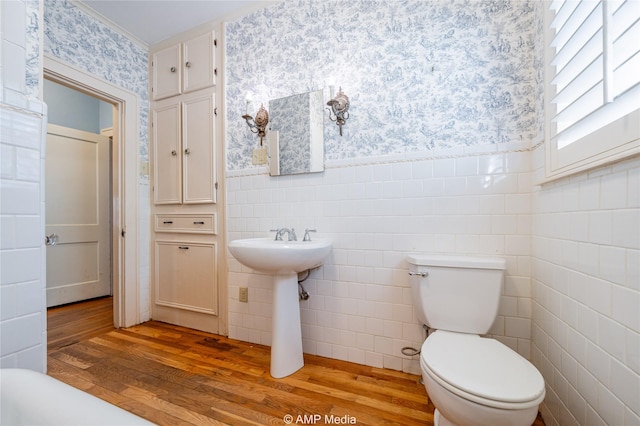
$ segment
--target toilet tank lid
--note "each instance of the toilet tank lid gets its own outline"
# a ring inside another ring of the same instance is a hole
[[[466,268],[489,269],[506,269],[506,261],[502,258],[459,255],[447,255],[425,254],[412,254],[407,256],[407,260],[410,264],[418,266],[426,266],[449,267]]]

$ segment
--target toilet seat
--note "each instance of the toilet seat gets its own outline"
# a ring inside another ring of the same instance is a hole
[[[436,381],[450,391],[464,398],[486,406],[505,409],[522,409],[537,405],[543,400],[545,392],[544,381],[538,370],[527,360],[495,339],[483,338],[477,335],[438,330],[429,336],[422,346],[420,358],[421,367]]]

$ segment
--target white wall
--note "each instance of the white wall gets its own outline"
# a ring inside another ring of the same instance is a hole
[[[356,1],[352,2],[288,0],[225,25],[226,68],[228,221],[229,240],[267,234],[268,229],[293,226],[301,234],[309,227],[334,240],[332,256],[309,284],[311,299],[303,304],[303,336],[306,352],[373,365],[418,372],[418,363],[399,354],[402,346],[420,347],[424,334],[412,311],[405,257],[408,252],[468,253],[503,256],[509,261],[500,315],[490,332],[529,358],[531,321],[530,250],[530,146],[538,140],[540,93],[536,78],[536,43],[540,18],[538,2],[509,1],[491,5],[460,1],[430,1],[384,2]],[[326,171],[322,174],[271,178],[259,167],[250,164],[251,150],[258,142],[241,118],[247,90],[254,93],[254,111],[262,101],[322,88],[327,101],[331,77],[351,98],[350,116],[340,137],[337,126],[324,115]],[[232,259],[230,280],[230,337],[269,344],[270,340],[270,288],[268,278],[241,268]],[[249,304],[237,302],[237,285],[250,286]]]
[[[25,27],[34,12],[32,3],[13,0],[0,2],[0,16],[2,20],[0,74],[1,83],[0,102],[0,368],[19,367],[46,372],[46,317],[45,290],[46,286],[44,232],[44,187],[42,180],[44,165],[44,134],[46,127],[46,106],[30,94],[38,93],[37,87],[27,87],[27,59],[32,40],[27,37]]]
[[[530,352],[531,308],[530,289],[530,234],[531,230],[529,152],[514,152],[519,146],[507,145],[452,150],[447,157],[438,159],[399,157],[378,158],[376,163],[347,164],[329,163],[325,173],[274,178],[264,175],[229,174],[228,179],[228,220],[229,240],[270,234],[265,231],[281,227],[294,227],[301,237],[305,228],[318,229],[317,237],[329,238],[335,243],[330,258],[304,284],[311,298],[301,302],[304,352],[370,365],[420,373],[418,361],[400,354],[402,346],[420,347],[424,338],[421,326],[414,316],[405,258],[410,252],[464,253],[506,257],[508,265],[499,316],[490,332],[527,358]],[[231,259],[229,282],[230,337],[268,345],[271,341],[271,276],[254,273]],[[239,286],[249,287],[249,303],[238,302]]]
[[[111,122],[111,116],[112,106],[98,99],[49,80],[44,79],[43,88],[43,98],[48,106],[48,122],[54,124],[98,134],[102,128],[111,126],[102,125],[102,110],[108,111],[109,122]]]
[[[532,253],[534,288],[533,358],[546,380],[548,392],[544,407],[547,425],[640,425],[640,159],[636,158],[560,180],[536,189],[533,195],[533,236]],[[542,153],[538,152],[535,163],[542,168]]]

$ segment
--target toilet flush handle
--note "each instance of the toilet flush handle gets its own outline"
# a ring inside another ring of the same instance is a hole
[[[425,272],[417,272],[409,271],[409,275],[412,276],[418,276],[423,277],[423,278],[428,276],[429,275],[428,272],[424,271]]]

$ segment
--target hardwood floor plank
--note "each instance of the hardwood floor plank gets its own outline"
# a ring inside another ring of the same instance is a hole
[[[392,386],[392,383],[383,381],[369,377],[361,373],[353,374],[338,370],[330,369],[310,364],[306,370],[313,373],[311,380],[315,383],[351,391],[377,395],[381,399],[389,399],[396,398],[402,400],[407,400],[420,403],[425,403],[424,395],[416,391],[406,392],[407,386],[412,386],[412,384],[406,383],[402,386]],[[418,382],[419,378],[415,377],[415,386],[416,390],[423,385]]]
[[[160,425],[283,425],[285,416],[310,420],[315,414],[320,416],[319,424],[324,424],[325,416],[355,420],[358,425],[432,425],[434,408],[417,376],[404,373],[305,354],[305,367],[287,378],[275,379],[270,376],[270,348],[173,325],[152,321],[126,329],[115,330],[112,325],[112,301],[108,298],[51,309],[48,313],[48,371],[51,376]],[[540,417],[534,425],[544,426]]]
[[[259,407],[263,404],[262,397],[254,407],[249,403],[246,396],[246,387],[240,388],[238,393],[228,393],[215,388],[204,389],[195,376],[171,365],[165,365],[157,360],[141,365],[128,361],[126,357],[131,353],[130,349],[118,351],[110,347],[104,347],[105,352],[109,354],[108,361],[91,369],[92,373],[100,378],[100,382],[104,383],[112,375],[112,371],[118,371],[130,377],[118,377],[117,381],[127,381],[138,380],[145,383],[136,383],[136,385],[150,389],[165,400],[187,407],[192,411],[204,413],[211,409],[210,403],[232,402],[232,407],[242,406],[242,414],[249,418],[259,411],[251,411],[246,409]],[[102,344],[99,337],[86,344]],[[166,392],[167,382],[171,383],[170,392]],[[162,388],[156,386],[159,382],[164,384]],[[206,406],[197,405],[201,402],[206,403]],[[132,372],[129,367],[136,368]],[[259,419],[262,425],[264,419]],[[249,380],[255,380],[252,376]],[[179,381],[181,386],[176,385]]]
[[[315,394],[317,398],[330,402],[334,405],[346,404],[352,406],[358,406],[368,410],[380,410],[386,413],[401,414],[423,422],[427,420],[428,415],[426,411],[422,412],[415,410],[407,409],[380,399],[375,398],[366,393],[362,394],[343,390],[338,388],[319,385],[310,381],[303,381],[295,379],[295,374],[283,379],[295,386],[294,392],[301,390],[309,391]],[[427,405],[427,400],[425,396],[425,409]]]
[[[161,425],[187,425],[192,423],[186,423],[175,417],[166,414],[153,407],[144,404],[140,404],[134,401],[129,398],[103,388],[95,383],[95,377],[90,373],[75,370],[75,367],[66,364],[50,357],[48,366],[50,375],[70,385],[82,390],[121,408]]]
[[[138,387],[130,386],[120,394],[147,405],[152,406],[156,409],[172,415],[183,420],[189,424],[208,425],[223,425],[227,424],[192,410],[186,410],[181,406],[170,402],[158,396],[154,393]]]
[[[83,302],[80,304],[70,304],[48,309],[47,321],[47,337],[48,351],[55,350],[112,330],[114,330],[113,321],[113,297],[104,297]]]

